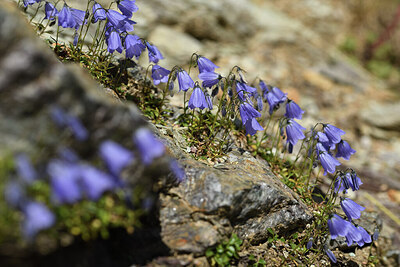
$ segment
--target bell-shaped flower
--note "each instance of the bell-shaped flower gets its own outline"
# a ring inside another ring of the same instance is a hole
[[[283,103],[286,99],[287,98],[286,95],[288,94],[283,93],[279,88],[275,87],[273,87],[270,92],[267,93],[266,98],[269,105],[269,114],[271,114],[275,111],[274,110],[278,108],[280,103]]]
[[[243,125],[245,125],[247,121],[252,119],[254,118],[261,117],[261,115],[250,103],[246,102],[245,102],[239,105],[239,107],[240,117],[241,115]]]
[[[347,246],[351,246],[353,243],[357,243],[361,241],[362,241],[362,236],[359,230],[351,223],[349,223],[348,230],[348,231],[345,237],[346,237]]]
[[[75,24],[73,28],[77,29],[82,25],[88,23],[85,20],[86,12],[78,9],[70,8],[71,15],[75,22]]]
[[[246,134],[252,135],[256,134],[257,131],[261,131],[264,130],[262,126],[260,125],[256,119],[257,118],[251,118],[253,119],[248,119],[245,124]]]
[[[58,16],[58,12],[54,5],[52,3],[48,2],[46,2],[45,7],[45,19],[54,20]]]
[[[362,238],[358,241],[357,240],[357,244],[361,247],[366,243],[371,243],[372,241],[371,236],[363,227],[359,226],[357,226],[357,230],[358,230]]]
[[[95,2],[92,8],[93,16],[93,23],[95,23],[99,20],[106,20],[107,18],[106,12],[104,8],[99,4],[96,2]]]
[[[26,154],[18,154],[15,158],[16,167],[17,173],[17,175],[29,184],[33,182],[33,181],[37,179],[37,173],[33,166],[32,166],[31,162],[29,158]]]
[[[210,110],[214,109],[213,108],[213,104],[212,99],[208,93],[207,94],[206,92],[205,97],[207,104],[207,108]]]
[[[112,31],[109,36],[107,40],[107,44],[108,48],[107,47],[108,52],[112,54],[115,50],[119,52],[120,53],[122,53],[123,49],[120,36],[116,31]]]
[[[81,179],[80,183],[83,191],[90,200],[98,200],[102,195],[106,191],[112,190],[116,185],[113,177],[91,166],[87,165],[82,165],[80,168],[80,173]]]
[[[24,235],[28,238],[32,238],[40,231],[51,227],[55,222],[55,217],[53,213],[43,204],[38,202],[32,202],[27,203],[23,210],[24,216],[25,216],[23,226],[23,231]]]
[[[305,136],[303,132],[306,128],[303,127],[294,120],[292,119],[288,119],[286,128],[287,142],[290,143],[293,147],[299,141],[297,140],[301,140],[305,138]]]
[[[258,111],[262,111],[263,107],[263,100],[261,96],[259,94],[256,99],[257,101],[257,109]]]
[[[125,43],[126,55],[127,58],[131,58],[134,56],[135,56],[137,60],[141,54],[146,47],[145,46],[138,36],[134,35],[127,35],[125,39]]]
[[[350,187],[353,191],[355,191],[359,190],[359,186],[363,184],[361,180],[356,174],[357,173],[350,172],[352,173],[347,173],[343,175],[340,175],[336,178],[335,183],[335,187],[334,189],[335,193],[341,192],[345,192],[345,194]]]
[[[134,134],[133,140],[137,147],[140,153],[142,160],[145,165],[148,165],[152,163],[154,159],[163,155],[165,151],[165,148],[163,144],[155,137],[151,131],[146,128],[139,128]]]
[[[336,158],[337,158],[341,157],[347,160],[349,160],[351,155],[355,153],[356,151],[350,147],[350,146],[347,141],[342,140],[338,143],[337,148]]]
[[[321,143],[317,143],[316,148],[318,156],[318,158],[321,164],[324,169],[324,175],[326,175],[328,173],[334,173],[337,165],[338,166],[341,165],[339,161],[331,155],[329,153],[324,147]]]
[[[49,163],[47,167],[47,171],[51,178],[52,198],[53,201],[60,204],[67,203],[71,204],[81,199],[81,190],[79,186],[80,172],[80,166],[77,164],[73,164],[57,160],[54,160]]]
[[[128,18],[130,18],[132,17],[132,13],[136,12],[138,9],[138,8],[135,3],[135,0],[121,0],[123,1],[119,1],[117,7],[118,5],[118,9]]]
[[[361,206],[352,200],[348,198],[343,198],[345,199],[342,199],[340,204],[341,204],[342,209],[346,215],[349,221],[351,221],[354,219],[359,219],[361,215],[361,211],[365,210],[365,208]]]
[[[328,228],[330,232],[331,238],[331,239],[335,239],[339,236],[345,237],[348,233],[351,228],[351,223],[345,220],[341,217],[336,214],[332,214],[334,215],[328,220]]]
[[[111,174],[118,177],[123,169],[132,162],[133,158],[133,153],[115,142],[110,140],[108,140],[101,143],[99,150],[101,158],[102,158]]]
[[[216,68],[220,68],[218,66],[213,63],[213,62],[206,58],[202,56],[201,56],[197,58],[197,63],[199,70],[200,73],[207,72],[214,72]]]
[[[133,24],[134,26],[136,23],[136,22],[129,19],[124,19],[126,20],[121,21],[118,25],[116,29],[121,33],[128,32],[130,32],[134,30]]]
[[[217,84],[221,78],[222,78],[220,74],[213,72],[201,72],[198,77],[203,81],[202,84],[203,87],[207,87],[209,88]]]
[[[200,87],[196,86],[193,91],[191,95],[189,100],[188,107],[191,109],[200,108],[198,109],[203,109],[208,107],[208,104],[204,93]]]
[[[186,91],[190,88],[193,88],[194,86],[194,82],[187,72],[183,70],[181,70],[177,72],[177,76],[179,87],[179,91]]]
[[[260,80],[259,84],[260,90],[261,88],[263,98],[266,99],[267,95],[270,90],[270,87],[266,84],[265,83],[263,80]]]
[[[313,242],[313,238],[311,237],[307,243],[306,247],[308,250],[312,248]]]
[[[152,72],[151,76],[153,80],[154,85],[157,85],[161,83],[161,82],[164,83],[168,82],[170,71],[158,65],[153,65],[152,68]]]
[[[286,105],[286,112],[284,115],[285,117],[295,119],[293,118],[300,119],[301,119],[304,112],[295,102],[289,99]]]
[[[341,139],[341,135],[344,135],[345,133],[344,131],[334,126],[329,124],[325,124],[323,128],[324,128],[324,132],[327,136],[331,143],[335,144],[339,143]]]
[[[64,6],[60,12],[59,11],[58,20],[58,25],[64,28],[74,28],[76,24],[74,17],[72,15],[71,9],[66,5],[64,5]]]
[[[149,61],[154,63],[158,63],[159,61],[159,60],[163,59],[163,57],[161,53],[155,45],[152,45],[148,42],[146,42],[146,46],[148,50]]]
[[[108,20],[109,23],[116,29],[118,29],[120,25],[121,24],[122,24],[125,19],[126,21],[126,17],[117,11],[110,9],[108,10],[106,10],[106,16]]]

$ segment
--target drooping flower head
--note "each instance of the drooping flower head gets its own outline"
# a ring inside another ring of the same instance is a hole
[[[38,202],[29,202],[24,206],[23,212],[25,217],[23,225],[23,231],[24,235],[28,238],[32,238],[40,231],[48,228],[52,226],[55,221],[55,217],[51,211],[43,204]]]
[[[134,35],[127,35],[125,38],[125,42],[126,56],[127,58],[131,58],[134,56],[135,56],[137,60],[141,54],[145,49],[146,47],[143,43],[138,36]]]
[[[49,2],[46,2],[45,7],[45,19],[54,20],[58,15],[59,14],[57,10],[53,4]]]
[[[92,8],[93,16],[93,23],[95,23],[99,20],[106,20],[107,18],[106,12],[104,8],[99,4],[96,2],[95,2]]]
[[[194,82],[187,72],[186,71],[181,69],[177,72],[177,76],[179,85],[179,91],[186,91],[190,88],[193,88],[194,86]]]
[[[190,97],[188,105],[190,109],[194,109],[196,108],[203,109],[208,107],[208,104],[203,91],[200,87],[196,86],[195,87]]]
[[[170,169],[174,175],[177,181],[179,182],[183,182],[185,180],[186,176],[185,172],[181,165],[175,160],[171,160],[170,163]]]
[[[112,54],[115,51],[117,51],[122,54],[123,48],[120,36],[116,31],[112,31],[106,40],[107,42],[107,48],[108,52]]]
[[[325,252],[329,258],[333,263],[337,263],[337,260],[335,256],[331,250],[329,249],[325,249]]]
[[[247,95],[256,93],[256,91],[257,89],[246,84],[247,83],[237,81],[236,84],[236,89],[238,96],[241,101],[249,101]]]
[[[335,181],[335,187],[334,189],[335,193],[341,192],[345,192],[345,194],[350,187],[353,191],[355,191],[359,190],[359,186],[363,184],[361,180],[357,175],[356,173],[352,171],[351,173],[346,173],[337,177]]]
[[[159,60],[163,59],[163,57],[161,53],[155,45],[152,45],[148,42],[146,42],[146,46],[148,50],[149,61],[154,63],[158,63]]]
[[[76,24],[76,23],[72,15],[71,10],[67,5],[64,5],[64,6],[60,12],[59,11],[58,20],[58,25],[64,28],[74,28]]]
[[[99,199],[105,191],[112,190],[116,185],[114,179],[110,175],[99,170],[94,167],[87,165],[80,165],[80,179],[81,177],[80,183],[82,190],[89,199],[94,201]]]
[[[136,12],[138,9],[138,8],[135,3],[135,0],[124,0],[120,1],[117,1],[118,5],[117,3],[118,8],[127,18],[131,18],[132,17],[132,13]]]
[[[328,227],[330,232],[331,238],[331,239],[335,239],[339,236],[345,237],[351,228],[350,227],[351,223],[343,219],[343,218],[336,214],[332,214],[334,215],[328,220]]]
[[[256,119],[257,118],[251,118],[253,119],[248,119],[245,124],[246,134],[252,135],[256,134],[257,131],[261,131],[264,130],[262,126],[260,125]]]
[[[331,155],[330,154],[321,143],[317,143],[316,148],[318,156],[318,158],[325,172],[324,173],[325,176],[328,173],[334,173],[337,165],[338,166],[341,165],[339,161]]]
[[[25,7],[27,7],[29,5],[33,5],[33,4],[41,2],[43,0],[23,0],[24,6]]]
[[[101,143],[99,150],[101,158],[102,158],[110,172],[115,176],[119,176],[123,168],[130,164],[133,159],[133,153],[115,142],[110,140],[108,140]]]
[[[205,87],[209,87],[209,88],[217,84],[221,78],[222,78],[220,74],[213,72],[201,72],[198,77],[203,81],[202,86]]]
[[[80,173],[80,169],[78,164],[74,164],[58,160],[52,160],[47,167],[47,171],[51,178],[52,198],[53,202],[62,204],[66,203],[70,204],[76,202],[81,199],[81,189],[79,185]]]
[[[286,113],[283,115],[288,118],[292,118],[301,119],[304,112],[295,102],[289,99],[288,100],[286,106]]]
[[[303,127],[293,119],[288,119],[286,128],[287,142],[289,143],[293,146],[299,141],[297,140],[301,140],[305,138],[305,136],[303,132],[306,128]]]
[[[349,221],[351,221],[354,219],[359,219],[361,215],[361,211],[365,210],[365,208],[361,206],[352,200],[348,198],[343,198],[340,203],[342,208],[342,209],[346,215]]]
[[[356,151],[350,147],[350,146],[347,141],[342,140],[338,143],[337,148],[336,158],[337,158],[341,157],[347,160],[349,160],[351,155],[355,153]]]
[[[273,113],[275,109],[277,109],[279,104],[282,103],[286,100],[286,95],[288,94],[283,93],[279,88],[275,87],[274,87],[267,93],[266,98],[269,105],[269,114],[271,114]]]
[[[197,60],[197,63],[199,70],[200,73],[207,72],[214,72],[216,68],[219,68],[219,66],[215,65],[213,62],[206,58],[202,56],[199,56]]]
[[[330,124],[325,124],[323,128],[324,128],[324,132],[327,136],[331,143],[335,144],[339,143],[341,139],[341,135],[344,135],[345,133],[344,131]]]
[[[153,80],[154,85],[157,85],[161,83],[165,83],[168,82],[169,75],[170,71],[158,65],[153,65],[152,68],[152,72],[151,76]]]
[[[246,101],[239,105],[239,109],[240,115],[242,119],[242,124],[245,125],[247,121],[252,119],[254,118],[261,117],[261,115],[251,104]]]
[[[345,237],[346,237],[347,245],[347,246],[351,246],[353,243],[357,243],[361,241],[362,241],[362,236],[360,232],[353,224],[349,222],[348,227],[349,228],[347,233]]]
[[[362,238],[358,241],[357,240],[357,244],[361,247],[366,243],[371,243],[372,241],[371,236],[363,227],[359,226],[357,226],[357,230],[358,230]]]
[[[146,166],[152,163],[154,159],[163,155],[165,151],[165,148],[163,144],[155,137],[151,131],[146,128],[140,128],[134,133],[134,137],[133,138],[134,142],[138,148],[143,162]]]

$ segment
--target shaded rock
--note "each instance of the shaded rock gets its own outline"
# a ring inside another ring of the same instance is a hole
[[[304,226],[312,217],[306,206],[268,169],[268,163],[262,160],[255,159],[249,155],[244,154],[239,156],[235,155],[228,155],[229,161],[212,167],[180,155],[181,161],[186,170],[187,180],[177,187],[171,189],[162,195],[160,217],[163,241],[173,250],[181,252],[190,252],[199,253],[221,241],[233,231],[241,238],[247,240],[253,244],[259,243],[266,240],[268,236],[267,228],[272,228],[280,234],[284,234],[291,230]]]

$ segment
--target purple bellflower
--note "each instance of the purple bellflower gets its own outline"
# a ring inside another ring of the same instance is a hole
[[[324,148],[326,148],[324,144],[325,143],[329,143],[329,140],[325,133],[321,132],[317,132],[316,134],[316,138],[317,137],[319,142],[324,145]]]
[[[222,78],[220,74],[213,72],[201,72],[198,77],[203,81],[202,84],[203,87],[209,87],[209,88],[217,84],[221,78]]]
[[[359,230],[351,223],[348,224],[349,229],[345,237],[346,237],[347,246],[351,246],[354,242],[358,243],[358,242],[362,241],[362,236]]]
[[[95,23],[99,20],[106,20],[107,18],[106,12],[104,8],[99,4],[96,2],[95,2],[92,8],[93,16],[93,23]]]
[[[352,225],[351,223],[345,220],[341,217],[336,214],[332,214],[334,215],[328,220],[328,227],[330,232],[331,238],[331,239],[335,239],[339,236],[345,237],[350,229],[351,229],[350,225]]]
[[[163,155],[165,151],[165,149],[164,144],[155,137],[151,131],[145,128],[139,128],[134,134],[134,142],[138,148],[143,162],[146,166],[152,163],[154,159]]]
[[[341,135],[344,135],[345,133],[344,131],[334,126],[329,124],[325,124],[323,128],[324,128],[324,132],[327,136],[331,143],[335,144],[339,143],[341,139]]]
[[[190,88],[193,88],[194,86],[194,82],[187,72],[183,70],[181,70],[177,72],[177,76],[179,87],[179,91],[186,91]]]
[[[168,82],[169,76],[170,71],[158,65],[153,65],[152,68],[152,72],[151,76],[153,80],[154,85],[157,85],[161,83],[165,83]]]
[[[197,62],[199,70],[200,73],[207,72],[214,72],[216,68],[220,68],[218,66],[213,63],[213,62],[206,58],[202,56],[200,56],[199,58],[198,56]]]
[[[340,204],[341,204],[342,209],[346,215],[349,221],[351,221],[354,219],[359,219],[361,215],[361,211],[365,210],[365,208],[361,206],[352,200],[348,198],[343,198],[345,199],[342,199]]]
[[[146,42],[146,46],[148,50],[149,61],[154,63],[158,63],[159,61],[159,60],[163,59],[163,57],[161,53],[155,45],[152,45],[148,42]]]
[[[127,18],[131,18],[132,17],[132,13],[136,12],[138,9],[138,8],[135,3],[135,0],[125,0],[121,1],[118,1],[118,8]]]
[[[306,128],[303,127],[294,120],[292,119],[288,119],[287,121],[288,123],[286,127],[287,142],[290,144],[289,152],[291,151],[293,146],[299,141],[297,140],[301,140],[305,138],[305,136],[303,132]]]
[[[125,43],[126,55],[127,58],[131,58],[134,56],[135,56],[137,60],[141,54],[146,47],[145,46],[142,42],[138,36],[134,35],[127,35],[125,39]]]
[[[110,9],[108,10],[106,10],[106,16],[108,20],[109,23],[116,29],[117,29],[121,26],[120,25],[124,23],[123,21],[127,19],[126,17],[117,11]]]
[[[357,244],[361,247],[366,243],[371,243],[372,241],[371,237],[368,233],[363,227],[359,226],[357,226],[357,229],[361,235],[362,238],[358,241],[357,240]]]
[[[284,102],[285,101],[287,97],[285,96],[288,94],[283,93],[279,88],[275,87],[273,87],[270,92],[267,93],[266,98],[269,105],[269,114],[271,115],[278,106],[279,104]]]
[[[236,82],[236,90],[238,94],[240,100],[242,101],[246,101],[247,97],[246,98],[247,94],[255,94],[257,89],[246,84],[247,83],[240,82]]]
[[[53,107],[51,110],[51,117],[54,122],[60,127],[68,127],[72,132],[77,140],[82,141],[86,140],[88,138],[89,134],[87,130],[82,124],[80,120],[76,117],[68,114],[62,109],[58,107]]]
[[[118,177],[123,169],[132,162],[133,158],[133,153],[127,149],[118,144],[113,141],[109,140],[102,142],[99,149],[101,157],[105,163],[111,174]]]
[[[336,166],[340,166],[340,162],[335,158],[331,155],[329,153],[324,147],[321,143],[317,143],[316,148],[318,154],[318,158],[321,164],[324,169],[324,175],[326,175],[328,173],[334,173],[336,168]]]
[[[170,169],[174,175],[177,181],[179,182],[183,182],[185,180],[186,176],[184,169],[180,165],[176,160],[171,160],[170,163]]]
[[[86,25],[87,21],[85,21],[86,12],[78,9],[70,8],[70,11],[75,22],[75,24],[74,28],[77,29],[83,24],[85,23]]]
[[[245,124],[246,133],[252,135],[256,134],[257,131],[261,131],[264,130],[263,128],[258,122],[255,118],[250,118],[252,119],[248,119]]]
[[[265,100],[267,96],[267,95],[270,90],[269,86],[266,84],[265,83],[262,79],[261,81],[260,79],[259,86],[263,94],[262,95]]]
[[[356,151],[350,147],[350,146],[347,141],[342,140],[338,143],[337,148],[336,158],[337,158],[341,157],[347,160],[349,160],[351,155],[355,153]]]
[[[112,190],[115,186],[115,182],[113,181],[113,177],[91,166],[87,165],[84,165],[80,167],[81,182],[82,188],[86,195],[90,200],[98,200],[102,195],[105,191]]]
[[[53,160],[48,164],[47,169],[51,179],[52,197],[53,201],[60,204],[67,203],[71,204],[81,199],[81,190],[79,186],[80,173],[80,169],[79,165],[65,162],[57,160]]]
[[[46,2],[45,7],[45,19],[54,20],[56,19],[54,18],[58,16],[58,12],[54,5],[52,3],[48,2]]]
[[[313,238],[311,237],[308,242],[306,246],[307,249],[311,249],[313,244]]]
[[[67,5],[64,5],[64,6],[60,12],[59,11],[58,20],[58,25],[64,28],[74,28],[76,24],[75,20],[72,15],[71,10]]]
[[[337,263],[337,259],[336,258],[332,251],[330,249],[326,249],[325,252],[329,258],[333,263]]]
[[[25,218],[23,225],[23,231],[24,235],[28,238],[32,238],[40,231],[48,228],[52,226],[55,221],[55,217],[51,211],[43,204],[38,202],[28,202],[25,207],[23,211]]]
[[[243,125],[245,125],[248,120],[250,120],[254,118],[261,117],[261,115],[252,105],[247,102],[245,102],[241,104],[240,103],[239,110],[242,120]]]
[[[196,86],[195,87],[191,95],[189,100],[188,107],[193,110],[193,109],[197,108],[202,109],[209,107],[209,106],[205,97],[205,95],[203,91],[200,87]]]
[[[284,116],[288,118],[292,118],[292,119],[296,118],[297,119],[301,119],[304,112],[295,102],[289,99],[286,105],[286,112]]]
[[[353,173],[354,172],[350,173],[346,173],[345,175],[339,175],[336,179],[335,183],[335,187],[334,189],[336,193],[339,192],[344,191],[342,192],[347,192],[347,189],[351,188],[354,192],[355,191],[359,190],[359,186],[363,184],[361,181],[361,179],[357,176],[355,172]]]
[[[263,100],[261,96],[259,94],[256,99],[257,101],[257,110],[260,111],[263,109]]]
[[[23,180],[29,184],[33,182],[33,181],[37,179],[37,175],[36,171],[32,165],[30,160],[28,156],[25,154],[18,154],[15,159],[16,163],[16,167],[18,176],[22,178]]]
[[[211,99],[210,95],[206,94],[205,97],[207,104],[207,108],[210,110],[214,109],[213,108],[212,97]]]
[[[120,53],[122,53],[123,49],[120,36],[116,31],[112,31],[109,36],[107,40],[108,52],[112,54],[115,50],[119,52]]]

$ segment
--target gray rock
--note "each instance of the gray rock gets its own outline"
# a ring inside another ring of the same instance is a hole
[[[228,155],[231,161],[219,164],[215,168],[185,157],[181,153],[181,162],[186,168],[187,180],[178,187],[172,189],[162,195],[160,217],[163,241],[173,250],[181,252],[187,252],[200,253],[208,247],[216,244],[225,238],[233,231],[241,238],[255,244],[265,241],[268,236],[267,228],[272,228],[277,232],[283,234],[288,231],[304,226],[312,217],[306,206],[297,198],[295,194],[282,183],[270,170],[266,161],[255,159],[251,155],[232,156]],[[172,139],[166,143],[172,144]]]

